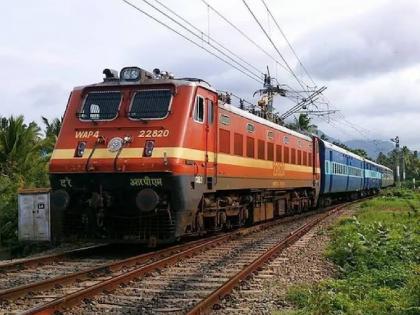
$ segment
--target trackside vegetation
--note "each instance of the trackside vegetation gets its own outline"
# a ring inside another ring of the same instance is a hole
[[[366,201],[360,205],[360,209],[353,218],[344,219],[331,230],[331,241],[326,254],[329,259],[334,262],[338,270],[337,278],[324,281],[314,285],[305,285],[292,288],[288,293],[288,299],[297,309],[286,314],[400,314],[409,315],[420,314],[420,193],[407,190],[390,189],[382,193],[380,197]]]
[[[0,247],[10,248],[18,245],[17,234],[17,223],[18,219],[17,204],[18,189],[40,187],[48,187],[49,185],[47,170],[47,164],[50,158],[57,137],[61,126],[61,120],[56,118],[50,121],[42,116],[43,125],[45,125],[43,130],[36,122],[25,123],[23,116],[12,116],[8,118],[0,117]]]

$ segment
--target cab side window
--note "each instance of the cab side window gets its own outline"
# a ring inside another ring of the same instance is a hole
[[[196,122],[203,123],[204,121],[204,98],[200,96],[196,96],[196,101],[194,113],[194,119]]]
[[[208,112],[207,116],[207,120],[209,124],[213,123],[214,118],[213,111],[213,102],[210,100],[208,100],[207,105]]]

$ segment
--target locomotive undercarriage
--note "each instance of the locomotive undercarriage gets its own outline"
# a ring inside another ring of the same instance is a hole
[[[263,189],[259,190],[250,190],[224,191],[205,194],[200,202],[195,221],[195,231],[218,231],[224,229],[229,229],[249,225],[283,216],[289,215],[306,211],[315,206],[314,197],[314,193],[312,189],[298,189],[290,191],[284,190],[276,190]]]
[[[314,191],[310,189],[282,190],[241,190],[219,191],[208,193],[205,185],[192,188],[190,176],[173,176],[169,173],[139,173],[135,174],[97,174],[51,175],[53,191],[51,200],[55,234],[62,238],[75,238],[132,241],[153,245],[174,242],[183,236],[204,234],[249,225],[279,217],[308,210],[315,205]]]

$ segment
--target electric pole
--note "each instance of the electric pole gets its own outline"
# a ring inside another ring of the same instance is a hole
[[[400,153],[399,138],[397,135],[395,138],[389,139],[396,144],[396,159],[395,163],[396,169],[396,185],[399,189],[401,187],[400,176]]]

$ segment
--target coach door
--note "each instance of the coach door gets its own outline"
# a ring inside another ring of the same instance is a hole
[[[217,146],[217,136],[216,132],[217,122],[217,97],[213,94],[208,94],[208,97],[206,99],[206,107],[207,111],[205,128],[206,130],[206,144],[205,173],[206,181],[208,189],[212,189],[216,182],[217,171],[216,169],[217,165],[216,161],[217,151],[216,144]]]

